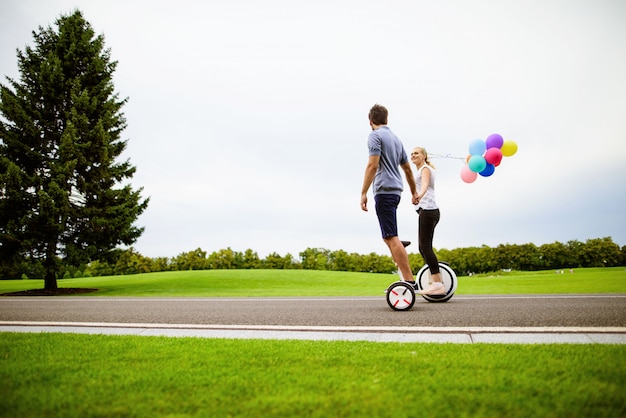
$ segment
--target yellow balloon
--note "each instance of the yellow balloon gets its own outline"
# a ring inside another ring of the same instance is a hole
[[[505,140],[501,148],[502,155],[508,157],[514,155],[517,151],[518,147],[516,143],[514,141],[510,140]]]

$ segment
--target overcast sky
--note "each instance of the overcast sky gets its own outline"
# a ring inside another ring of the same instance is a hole
[[[442,213],[433,246],[450,249],[471,246],[579,241],[610,236],[619,246],[626,245],[626,4],[624,0],[452,0],[256,1],[0,0],[0,77],[18,78],[16,50],[33,44],[32,31],[78,8],[105,42],[118,66],[114,78],[116,92],[130,100],[123,109],[128,125],[123,137],[129,141],[125,155],[138,170],[131,183],[151,199],[148,210],[136,222],[146,230],[134,247],[146,257],[171,257],[200,247],[208,253],[229,247],[236,251],[255,250],[262,258],[272,252],[295,255],[310,247],[361,253],[388,254],[379,232],[370,190],[371,211],[360,211],[360,192],[367,157],[368,111],[377,102],[389,108],[389,127],[401,138],[407,151],[422,145],[431,154],[465,158],[470,142],[497,133],[519,145],[517,154],[504,159],[493,175],[468,184],[461,181],[462,158],[432,158],[437,168],[437,197]],[[399,209],[400,238],[417,242],[417,219],[407,186]]]

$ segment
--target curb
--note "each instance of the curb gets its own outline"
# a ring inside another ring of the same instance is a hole
[[[414,343],[452,343],[471,344],[475,343],[528,344],[626,344],[626,327],[369,327],[365,326],[361,327],[248,325],[154,324],[148,323],[54,322],[0,321],[0,332],[69,333],[100,335],[130,335],[141,336],[252,339],[295,340],[395,342]]]

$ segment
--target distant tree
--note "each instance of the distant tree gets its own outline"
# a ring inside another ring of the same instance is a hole
[[[620,247],[612,241],[613,240],[609,237],[586,240],[581,256],[584,267],[607,267],[620,265],[621,253]]]
[[[439,261],[447,262],[458,274],[468,274],[471,270],[467,258],[462,249],[456,248],[458,249],[447,250],[449,249],[440,249],[437,253]],[[424,262],[422,258],[422,265]]]
[[[573,261],[569,249],[565,244],[558,242],[548,244],[544,244],[539,247],[539,251],[541,255],[542,259],[543,268],[551,269],[575,267],[578,263]]]
[[[343,250],[339,250],[337,251],[332,251],[329,256],[328,269],[334,271],[354,271],[354,257],[349,254]]]
[[[151,263],[150,271],[153,272],[159,272],[170,271],[172,266],[171,265],[169,258],[165,257],[158,257],[156,258],[152,258]]]
[[[409,262],[412,270],[412,273],[415,274],[420,270],[425,263],[425,261],[421,255],[422,254],[416,253],[408,253]],[[439,252],[435,252],[439,256]]]
[[[308,248],[299,254],[301,259],[302,267],[303,269],[314,270],[329,270],[330,250],[325,249],[321,248]]]
[[[392,273],[398,270],[393,260],[390,256],[377,254],[373,252],[362,256],[360,265],[362,266],[359,271],[363,272],[380,273]]]
[[[566,243],[570,256],[572,260],[572,267],[583,267],[583,255],[585,244],[577,240],[571,240]]]
[[[192,251],[181,253],[172,260],[172,269],[176,271],[195,270],[202,270],[208,268],[210,263],[207,259],[207,253],[200,248],[198,248]]]
[[[10,86],[0,85],[0,241],[0,275],[18,275],[25,262],[42,262],[45,270],[45,289],[55,289],[64,264],[75,265],[105,258],[111,250],[121,244],[131,245],[144,230],[133,225],[149,202],[140,196],[142,189],[134,190],[126,182],[136,173],[129,161],[115,162],[127,145],[120,137],[127,124],[120,108],[127,102],[114,93],[112,78],[117,62],[111,61],[109,49],[104,49],[104,36],[97,36],[78,10],[70,15],[60,17],[56,22],[57,29],[39,27],[39,32],[33,32],[35,45],[17,53],[20,82],[7,77]]]
[[[114,267],[109,264],[108,262],[100,260],[95,260],[88,265],[84,271],[84,275],[87,277],[96,277],[114,275]]]
[[[296,262],[291,254],[287,253],[284,257],[277,253],[278,252],[274,252],[267,255],[261,264],[262,267],[268,269],[272,269],[287,270],[300,268]]]
[[[209,269],[233,269],[242,268],[243,262],[243,256],[239,253],[234,251],[229,247],[226,249],[222,249],[209,255],[207,259],[207,265]]]
[[[117,275],[126,275],[143,273],[147,273],[151,272],[152,260],[138,253],[132,247],[120,253],[114,268],[114,273]]]
[[[260,268],[261,264],[261,261],[258,255],[258,253],[250,249],[247,249],[243,255],[243,263],[242,268],[247,269],[253,269]]]
[[[271,252],[263,261],[262,259],[261,268],[270,269],[298,269],[302,267],[294,258],[289,252],[285,256],[281,256],[275,252]]]
[[[532,243],[517,245],[511,245],[509,253],[511,254],[511,268],[515,270],[530,271],[541,270],[542,264],[541,255],[538,248]],[[483,272],[490,270],[482,270]]]

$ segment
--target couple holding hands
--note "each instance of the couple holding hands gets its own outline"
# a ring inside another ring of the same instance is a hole
[[[435,228],[440,218],[440,212],[435,200],[435,167],[429,162],[426,150],[420,147],[414,148],[409,158],[416,167],[418,173],[414,175],[406,152],[401,141],[388,127],[388,110],[383,106],[376,104],[369,111],[369,121],[372,131],[368,138],[369,157],[365,172],[361,195],[361,209],[367,212],[367,195],[369,188],[373,185],[375,208],[383,239],[390,250],[393,259],[404,278],[414,278],[405,248],[398,236],[396,212],[403,189],[402,171],[410,187],[413,203],[418,214],[418,239],[419,251],[430,269],[432,283],[426,288],[417,292],[423,295],[445,295],[446,291],[439,269],[438,260],[432,248],[432,244]],[[415,281],[405,280],[415,286]]]

